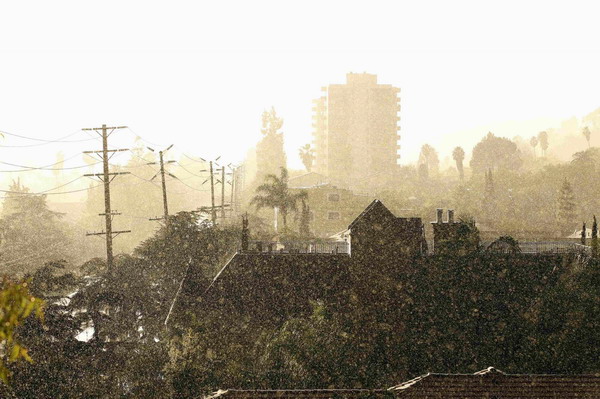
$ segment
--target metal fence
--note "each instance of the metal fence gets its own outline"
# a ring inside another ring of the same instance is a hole
[[[578,252],[588,253],[591,252],[591,247],[583,245],[578,243],[566,241],[534,241],[530,242],[517,242],[522,254],[556,254]],[[482,246],[485,250],[493,242],[482,242]]]
[[[350,245],[346,242],[273,242],[263,241],[250,241],[247,252],[256,253],[269,253],[292,254],[296,253],[307,254],[350,254]]]

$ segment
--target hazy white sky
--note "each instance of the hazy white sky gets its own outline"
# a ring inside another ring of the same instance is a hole
[[[380,82],[401,87],[401,163],[416,161],[421,144],[429,143],[440,149],[442,159],[458,144],[468,151],[489,129],[502,136],[530,136],[571,116],[582,116],[600,106],[600,36],[597,22],[600,9],[595,2],[489,1],[220,1],[113,1],[91,2],[79,1],[0,2],[0,130],[42,138],[56,138],[82,128],[109,124],[128,125],[148,141],[175,145],[191,154],[209,157],[219,155],[233,161],[242,160],[248,148],[258,142],[261,111],[273,105],[283,118],[289,166],[300,168],[296,149],[311,140],[311,100],[320,94],[320,86],[344,82],[347,71],[377,73]],[[37,163],[54,159],[55,145],[26,148],[0,148],[3,158]],[[67,156],[78,151],[97,143],[74,143],[63,150]],[[132,141],[123,131],[123,144]]]

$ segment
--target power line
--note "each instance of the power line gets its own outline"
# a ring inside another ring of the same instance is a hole
[[[202,190],[203,189],[198,189],[188,185],[188,184],[185,183],[180,179],[173,175],[171,176],[173,177],[180,182],[180,183],[189,188],[196,191],[204,192],[208,191],[208,189]]]
[[[150,141],[145,139],[142,137],[136,132],[128,126],[127,129],[128,130],[137,138],[138,138],[144,142],[153,146],[160,147],[165,147],[165,145],[161,144],[154,143]]]
[[[187,169],[181,164],[178,162],[176,162],[179,167],[180,167],[185,171],[190,174],[194,176],[202,178],[206,178],[208,176],[204,176],[198,175],[192,172]]]
[[[181,155],[182,155],[190,160],[195,162],[200,163],[206,164],[208,162],[200,157],[200,160],[193,159],[193,158],[184,153],[181,153]]]
[[[44,194],[50,191],[52,191],[70,184],[82,178],[80,176],[66,183],[53,188],[38,192],[31,193],[29,192],[23,192],[7,190],[0,190],[0,192],[9,193],[7,194],[28,195],[39,195]],[[58,194],[56,193],[49,193],[52,194]]]
[[[68,135],[55,139],[48,140],[30,137],[8,132],[2,130],[0,133],[5,135],[17,137],[35,141],[42,142],[37,144],[15,145],[0,145],[0,147],[10,148],[31,147],[39,146],[48,144],[57,143],[64,143],[83,142],[93,140],[96,138],[81,139],[75,140],[64,140],[64,139],[72,136],[82,131],[78,130]]]
[[[36,258],[47,255],[49,250],[55,249],[56,248],[60,246],[64,246],[64,243],[60,242],[59,242],[49,248],[43,248],[43,253],[34,254],[6,262],[0,263],[0,267],[7,266],[27,259]]]
[[[83,165],[72,167],[57,168],[35,167],[13,164],[4,162],[0,162],[0,164],[5,164],[11,166],[21,167],[24,169],[16,170],[0,170],[0,173],[18,173],[34,171],[36,170],[55,171],[69,170],[87,168],[98,164],[102,162],[100,161],[87,165]]]

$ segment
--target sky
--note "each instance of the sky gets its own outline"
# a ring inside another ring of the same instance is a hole
[[[532,136],[573,116],[580,117],[600,107],[600,43],[597,25],[599,7],[592,1],[418,1],[220,1],[113,1],[93,2],[59,1],[0,2],[0,130],[42,139],[53,139],[76,133],[69,140],[90,137],[78,128],[125,124],[131,129],[115,132],[111,138],[112,146],[130,146],[135,133],[154,145],[176,145],[173,150],[207,158],[221,157],[239,163],[260,138],[260,115],[272,105],[284,119],[285,144],[290,168],[301,168],[297,148],[311,141],[311,100],[319,96],[321,86],[345,81],[346,72],[377,73],[379,82],[401,88],[401,164],[417,161],[420,147],[427,142],[438,149],[443,160],[459,144],[468,152],[489,130],[500,136]],[[97,149],[99,142],[91,141],[29,147],[1,147],[32,143],[7,136],[0,143],[0,158],[13,163],[38,165],[53,162],[59,149],[68,157],[82,150]]]

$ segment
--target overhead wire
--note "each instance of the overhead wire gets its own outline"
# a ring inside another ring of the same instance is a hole
[[[132,129],[131,127],[127,126],[127,129],[137,138],[149,145],[157,147],[165,147],[166,145],[155,143],[148,140],[144,138]],[[201,158],[199,159],[195,159],[192,157],[183,152],[180,154],[192,161],[200,163],[207,163],[207,161]],[[175,144],[175,147],[179,148],[179,146]]]
[[[81,139],[75,140],[64,140],[64,139],[72,136],[82,131],[83,130],[79,129],[78,130],[68,135],[55,139],[48,140],[36,138],[20,135],[2,130],[0,130],[0,133],[4,135],[12,136],[40,142],[36,144],[14,145],[7,145],[1,144],[0,147],[9,148],[13,148],[32,147],[45,145],[55,143],[69,143],[90,141],[96,138]]]
[[[4,170],[0,172],[4,173],[19,172],[24,172],[36,170],[63,170],[76,169],[83,168],[95,165],[101,162],[101,161],[92,164],[79,166],[75,167],[59,168],[49,168],[81,156],[84,153],[77,153],[77,154],[51,164],[40,166],[33,166],[23,165],[0,161],[0,164],[23,168],[19,170]]]
[[[174,162],[186,172],[194,176],[202,178],[206,178],[206,176],[202,176],[194,173],[185,168],[184,165],[180,164],[178,161]]]
[[[60,246],[64,246],[64,243],[60,242],[53,245],[48,248],[44,248],[42,252],[35,254],[36,253],[29,255],[23,257],[5,262],[0,263],[0,267],[12,265],[12,264],[17,263],[21,261],[33,258],[37,258],[42,256],[46,256],[48,253],[48,251],[56,248]]]

